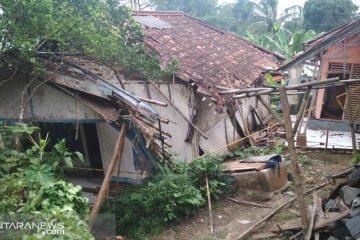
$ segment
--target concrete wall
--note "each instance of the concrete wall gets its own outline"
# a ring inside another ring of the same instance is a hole
[[[172,139],[169,139],[170,144],[172,144],[172,149],[176,159],[184,161],[189,161],[198,155],[197,149],[198,151],[196,137],[193,137],[191,142],[185,142],[185,140],[189,123],[169,104],[165,107],[155,105],[151,105],[158,110],[161,116],[170,120],[170,124],[162,124],[161,128],[172,134]],[[192,89],[184,84],[161,83],[157,85],[160,89],[172,102],[177,108],[181,110],[184,115],[190,118],[191,113],[195,102]],[[138,96],[152,99],[167,103],[167,100],[163,98],[153,86],[148,85],[141,81],[128,81],[124,83],[126,90],[135,95]]]

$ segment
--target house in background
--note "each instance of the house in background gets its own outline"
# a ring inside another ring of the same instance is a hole
[[[287,70],[300,63],[311,66],[315,68],[313,81],[322,80],[335,77],[339,77],[341,80],[354,79],[360,79],[360,18],[357,18],[339,27],[320,36],[305,44],[304,52],[288,63],[280,67],[282,71]],[[329,138],[329,147],[342,148],[352,148],[349,123],[348,105],[346,99],[345,86],[335,86],[314,91],[312,103],[309,107],[312,111],[312,116],[314,120],[309,119],[309,130],[330,131],[336,131]],[[350,84],[350,94],[351,110],[355,123],[359,123],[360,119],[360,84]],[[320,142],[324,145],[326,134],[314,132],[308,141],[314,141],[313,145],[319,147]],[[358,141],[360,137],[356,133]]]
[[[133,16],[141,25],[145,35],[144,42],[147,47],[157,54],[161,67],[166,65],[174,59],[178,60],[180,64],[172,79],[166,79],[156,82],[156,86],[145,81],[128,79],[124,84],[126,89],[135,95],[165,102],[171,101],[174,105],[206,135],[207,139],[193,129],[174,107],[170,105],[166,108],[154,106],[161,115],[170,120],[169,124],[162,127],[173,135],[171,140],[172,150],[178,159],[188,161],[206,152],[211,152],[232,142],[256,129],[256,113],[262,118],[268,116],[268,112],[254,97],[243,101],[237,105],[231,98],[219,95],[219,87],[243,89],[261,84],[264,69],[277,69],[285,58],[229,33],[225,32],[181,12],[134,11]],[[227,152],[229,148],[225,147],[216,152]]]
[[[297,64],[302,63],[317,67],[318,72],[317,76],[318,80],[336,77],[343,79],[360,79],[360,19],[356,19],[322,35],[305,44],[304,52],[292,61],[282,66],[279,70],[286,70]],[[316,97],[315,111],[313,116],[317,119],[323,118],[327,119],[342,120],[348,119],[345,101],[345,89],[343,85],[319,90]],[[360,120],[360,111],[356,111],[357,107],[358,109],[360,88],[352,83],[351,87],[352,109],[355,115],[355,119]]]

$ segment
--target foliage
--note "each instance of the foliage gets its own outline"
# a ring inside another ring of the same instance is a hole
[[[43,236],[41,232],[37,232],[32,235],[29,233],[18,232],[18,238],[29,239],[93,239],[86,222],[87,216],[89,209],[87,201],[82,195],[80,186],[75,186],[59,179],[59,171],[67,164],[72,166],[72,158],[76,156],[81,160],[82,156],[80,153],[72,153],[68,152],[64,141],[59,141],[49,152],[48,147],[49,141],[47,137],[38,141],[34,140],[33,135],[37,128],[29,126],[25,124],[17,124],[12,126],[0,126],[0,183],[2,187],[0,189],[0,215],[15,216],[22,214],[32,217],[37,221],[42,220],[49,223],[63,223],[66,230],[64,235],[53,235]],[[15,238],[12,231],[11,236]],[[65,158],[69,158],[66,162]]]
[[[259,0],[258,2],[254,2],[254,16],[251,22],[253,23],[249,26],[249,30],[253,33],[273,33],[277,30],[273,27],[277,24],[281,24],[287,22],[289,25],[296,26],[295,29],[301,27],[302,9],[299,5],[295,5],[287,9],[281,14],[278,19],[278,0]]]
[[[328,0],[325,2],[321,0],[309,0],[305,2],[304,9],[304,26],[306,30],[312,29],[313,30],[320,33],[321,32],[329,31],[349,21],[357,16],[358,6],[355,5],[352,0]]]
[[[354,165],[358,165],[360,162],[360,154],[358,153],[354,154],[353,155],[353,156],[351,160],[351,164]]]
[[[215,12],[216,7],[217,3],[217,0],[189,0],[185,1],[181,0],[165,0],[167,1],[158,0],[156,4],[156,10],[163,10],[182,11],[192,16],[199,17],[210,15]]]
[[[153,55],[146,51],[141,41],[143,36],[140,30],[140,25],[135,22],[128,9],[115,0],[79,0],[75,1],[67,0],[54,0],[34,1],[20,0],[16,1],[4,0],[0,3],[1,12],[0,19],[0,30],[2,34],[0,41],[0,59],[2,63],[12,67],[16,66],[17,59],[32,63],[36,61],[34,52],[38,50],[49,52],[83,55],[82,56],[93,59],[114,69],[130,77],[134,74],[153,79],[157,79],[168,73],[160,70],[158,61],[150,55]]]
[[[19,211],[27,213],[33,211],[50,211],[54,208],[67,208],[77,213],[80,217],[85,218],[89,211],[88,207],[88,203],[87,199],[83,197],[81,190],[81,186],[75,186],[62,180],[59,180],[42,186],[39,191],[29,191],[28,198],[26,204]]]
[[[166,226],[172,222],[193,214],[201,207],[206,205],[205,173],[207,173],[209,180],[210,190],[214,198],[218,199],[223,196],[227,186],[227,176],[223,173],[222,158],[215,156],[208,156],[193,160],[191,163],[179,162],[175,163],[170,167],[165,165],[160,167],[160,172],[156,175],[150,178],[147,184],[134,188],[129,189],[122,192],[113,199],[106,202],[102,210],[104,212],[116,213],[117,217],[117,234],[131,237],[133,239],[145,239],[149,236],[160,232]]]
[[[285,146],[283,145],[279,145],[271,148],[269,147],[259,147],[255,146],[244,148],[242,147],[234,151],[234,153],[237,157],[238,155],[240,159],[244,159],[253,156],[257,156],[275,154],[280,154],[285,150]]]

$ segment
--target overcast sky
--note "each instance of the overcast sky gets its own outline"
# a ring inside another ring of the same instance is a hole
[[[279,14],[283,12],[283,10],[291,6],[295,5],[299,5],[303,6],[306,0],[279,0],[279,8],[278,10]],[[235,2],[235,0],[218,0],[219,3],[231,3]],[[360,0],[353,0],[353,2],[359,6],[360,6]],[[323,0],[325,4],[325,2],[328,0]]]

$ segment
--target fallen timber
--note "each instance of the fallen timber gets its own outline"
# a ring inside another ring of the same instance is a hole
[[[288,86],[285,87],[285,90],[305,90],[309,87],[311,86],[313,90],[318,89],[339,86],[343,86],[347,84],[356,83],[360,82],[360,79],[355,79],[341,80],[337,77],[335,78],[331,78],[319,81],[313,81],[305,83],[292,85]],[[262,95],[272,95],[278,93],[278,89],[272,86],[267,86],[269,87],[250,88],[244,89],[228,89],[220,92],[220,96],[221,95],[240,94],[238,95],[234,95],[233,97],[234,99],[238,99]]]

